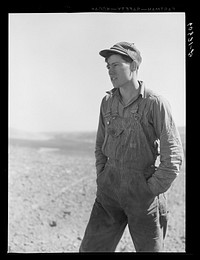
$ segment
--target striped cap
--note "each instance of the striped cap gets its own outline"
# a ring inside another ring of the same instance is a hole
[[[129,57],[137,63],[138,66],[138,68],[142,60],[139,50],[135,47],[134,43],[123,42],[119,42],[109,49],[106,49],[99,52],[99,54],[105,58],[106,58],[112,54],[121,54]]]

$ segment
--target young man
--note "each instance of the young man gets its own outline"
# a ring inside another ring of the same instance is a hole
[[[109,49],[103,50],[100,53],[105,59],[111,81],[114,87],[103,99],[101,104],[98,131],[97,132],[95,154],[96,158],[97,180],[97,191],[96,198],[80,249],[80,252],[114,252],[127,224],[136,250],[136,252],[158,252],[163,251],[163,242],[166,234],[168,213],[165,194],[177,176],[182,162],[182,147],[179,135],[173,120],[168,102],[162,97],[147,89],[142,81],[137,81],[137,72],[142,59],[140,53],[133,43],[119,42]],[[156,167],[155,162],[160,151],[160,164]]]

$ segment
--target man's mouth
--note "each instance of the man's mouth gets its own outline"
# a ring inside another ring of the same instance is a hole
[[[111,79],[111,81],[114,81],[118,78],[116,77],[110,77]]]

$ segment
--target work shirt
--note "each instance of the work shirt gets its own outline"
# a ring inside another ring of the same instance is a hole
[[[172,183],[179,173],[183,157],[183,151],[179,133],[172,117],[170,106],[167,100],[161,96],[146,88],[142,81],[138,81],[140,85],[138,97],[134,98],[126,105],[123,102],[119,90],[115,88],[110,91],[103,99],[101,104],[95,151],[97,175],[102,172],[108,160],[115,162],[115,165],[129,165],[132,172],[140,170],[145,172],[148,185],[153,194],[157,195],[168,190]],[[158,155],[160,155],[160,162],[158,167],[154,167]]]

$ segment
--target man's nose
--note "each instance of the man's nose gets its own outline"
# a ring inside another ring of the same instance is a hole
[[[109,70],[109,74],[110,76],[115,74],[115,72],[114,68],[110,67]]]

